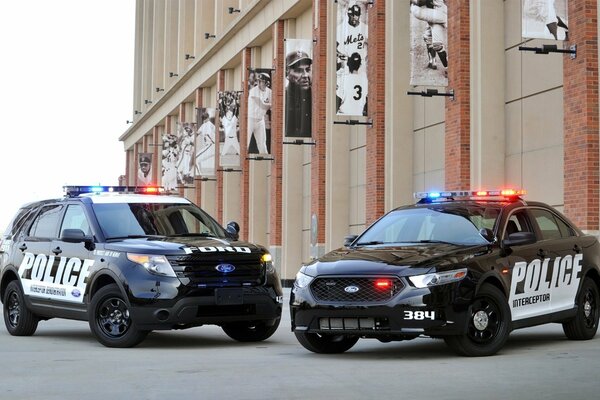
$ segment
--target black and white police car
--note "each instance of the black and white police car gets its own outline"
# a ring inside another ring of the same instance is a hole
[[[597,331],[599,318],[600,246],[596,237],[584,234],[564,216],[546,204],[524,200],[521,191],[499,191],[418,193],[418,204],[395,209],[383,216],[359,236],[348,237],[345,245],[302,267],[296,277],[290,300],[292,328],[299,342],[308,350],[319,353],[337,353],[347,351],[361,338],[376,338],[383,342],[412,339],[421,336],[443,338],[450,347],[460,354],[470,356],[491,356],[502,348],[511,330],[550,322],[561,323],[568,339],[584,340],[593,338]]]
[[[158,188],[108,187],[65,186],[65,198],[28,203],[18,211],[3,236],[0,249],[0,295],[6,328],[11,335],[24,336],[35,334],[39,321],[56,317],[88,321],[92,332],[103,345],[111,347],[129,347],[138,345],[151,330],[182,329],[205,324],[218,324],[228,336],[239,341],[259,341],[269,338],[276,330],[280,322],[283,298],[280,280],[272,264],[271,256],[265,248],[254,244],[238,241],[238,225],[231,222],[226,230],[206,213],[185,198],[163,194]]]

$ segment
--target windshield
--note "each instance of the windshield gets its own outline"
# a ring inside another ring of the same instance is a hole
[[[223,228],[205,212],[199,208],[191,204],[143,203],[101,203],[92,205],[103,233],[107,239],[134,237],[171,236],[208,236],[225,238],[226,234]]]
[[[436,209],[427,208],[396,210],[386,215],[366,231],[357,241],[356,245],[368,245],[406,243],[423,243],[440,242],[464,245],[476,245],[490,243],[478,231],[483,228],[492,229],[500,211],[494,208],[475,207],[471,209],[445,209],[440,207]]]

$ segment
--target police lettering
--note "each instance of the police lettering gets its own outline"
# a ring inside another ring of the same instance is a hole
[[[81,288],[85,288],[86,280],[90,273],[89,268],[94,264],[94,260],[87,259],[60,257],[57,261],[55,256],[47,256],[43,254],[34,255],[33,253],[26,253],[19,267],[18,273],[21,278],[29,279],[36,281],[73,286]]]
[[[580,279],[579,274],[581,271],[581,262],[583,258],[583,254],[577,254],[574,256],[568,255],[563,258],[557,257],[553,262],[551,268],[551,276],[548,272],[550,267],[551,259],[545,258],[544,260],[536,259],[527,264],[526,262],[517,262],[514,266],[511,285],[511,292],[514,296],[521,293],[530,294],[540,291],[546,291],[571,285],[573,284],[578,285]],[[517,293],[517,287],[521,282],[524,288]]]

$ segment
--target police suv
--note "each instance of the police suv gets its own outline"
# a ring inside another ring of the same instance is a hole
[[[89,321],[89,326],[99,342],[108,347],[129,347],[138,345],[151,330],[182,329],[205,324],[219,324],[227,335],[238,341],[261,341],[270,337],[279,325],[283,301],[281,284],[267,249],[254,244],[238,241],[238,225],[230,222],[226,230],[205,212],[184,198],[164,194],[157,188],[109,187],[66,187],[66,196],[61,199],[40,201],[23,206],[13,219],[2,238],[0,250],[0,295],[6,328],[12,336],[34,335],[39,321],[56,317]]]
[[[361,338],[376,338],[383,342],[412,339],[422,335],[442,339],[459,354],[470,356],[491,356],[503,347],[511,330],[550,322],[561,323],[567,338],[577,340],[592,339],[596,333],[599,319],[600,245],[595,237],[583,233],[564,216],[546,204],[523,200],[521,191],[502,191],[418,193],[418,204],[398,208],[383,216],[359,236],[348,237],[345,246],[301,267],[295,281],[290,300],[292,328],[298,340],[306,349],[319,353],[337,353],[347,351]]]

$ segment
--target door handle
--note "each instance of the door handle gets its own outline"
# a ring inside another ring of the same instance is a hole
[[[577,253],[580,253],[581,251],[581,249],[576,243],[573,247],[573,251]]]
[[[25,243],[24,243],[19,247],[19,251],[20,250],[23,252],[28,249],[27,248],[27,247]]]
[[[58,255],[62,253],[62,249],[61,251],[60,247],[57,247],[51,251],[56,255]]]
[[[538,256],[542,257],[546,257],[547,254],[545,250],[541,249],[539,249],[537,253]]]

